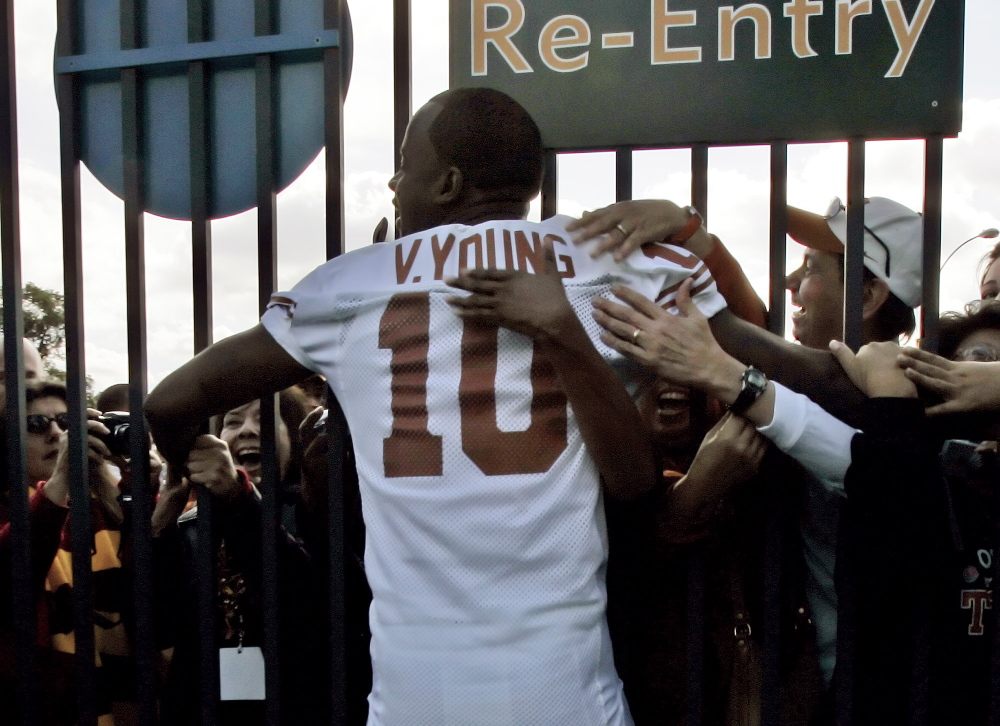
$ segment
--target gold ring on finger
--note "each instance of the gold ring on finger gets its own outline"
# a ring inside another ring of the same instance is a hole
[[[633,344],[636,344],[638,340],[639,336],[642,331],[638,328],[636,328],[633,332],[631,337],[632,339]]]
[[[621,223],[619,223],[615,225],[616,227],[622,234],[623,239],[629,236],[629,233],[624,227]]]

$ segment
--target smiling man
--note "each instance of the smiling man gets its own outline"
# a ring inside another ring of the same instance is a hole
[[[900,204],[885,198],[873,197],[866,200],[864,247],[865,255],[862,343],[889,341],[912,333],[915,326],[913,309],[921,303],[921,271],[923,227],[920,215]],[[802,265],[787,276],[786,284],[796,309],[792,316],[794,337],[805,346],[826,351],[831,340],[842,340],[844,299],[844,247],[847,234],[847,213],[839,199],[835,199],[824,216],[788,206],[788,234],[807,248]]]

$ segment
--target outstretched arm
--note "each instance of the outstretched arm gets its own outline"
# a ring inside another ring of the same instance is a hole
[[[741,320],[726,309],[711,318],[709,322],[713,335],[724,350],[735,358],[748,365],[755,365],[770,378],[780,382],[796,392],[804,394],[838,419],[856,427],[859,423],[859,411],[866,397],[851,382],[841,367],[829,352],[812,349],[789,342],[778,336]]]
[[[585,444],[603,478],[607,494],[618,499],[632,499],[651,490],[655,484],[656,474],[652,446],[636,406],[620,381],[595,348],[568,301],[556,265],[555,256],[550,244],[545,243],[545,270],[537,274],[493,269],[465,271],[459,278],[448,280],[449,285],[473,293],[466,297],[451,297],[449,302],[459,317],[504,327],[531,337],[553,367],[576,418]]]
[[[170,466],[177,472],[185,471],[185,463],[203,424],[210,416],[222,413],[247,402],[281,390],[309,376],[311,372],[292,358],[260,324],[249,330],[232,336],[213,345],[169,375],[149,394],[144,407],[154,439]]]

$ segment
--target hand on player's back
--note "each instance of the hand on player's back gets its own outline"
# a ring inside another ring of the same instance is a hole
[[[464,319],[504,327],[536,339],[558,339],[568,323],[575,326],[578,322],[565,294],[553,249],[550,243],[544,243],[544,269],[532,273],[494,269],[474,269],[461,271],[458,277],[447,279],[447,284],[471,294],[467,296],[449,296],[448,301],[456,315]]]

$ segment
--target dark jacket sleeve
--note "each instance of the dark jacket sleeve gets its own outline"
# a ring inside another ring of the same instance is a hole
[[[69,514],[69,508],[56,505],[39,489],[30,498],[29,507],[31,562],[31,590],[36,596],[42,592],[45,580],[59,547],[63,528]],[[4,522],[0,527],[0,627],[10,627],[13,584],[13,559],[11,522]]]
[[[906,719],[913,679],[922,655],[918,632],[926,632],[929,604],[941,541],[940,520],[934,517],[937,470],[936,448],[929,434],[922,403],[917,399],[875,398],[865,402],[862,431],[852,441],[852,463],[845,480],[847,496],[842,509],[837,567],[837,588],[842,602],[839,635],[849,637],[852,623],[844,615],[844,603],[854,602],[854,718],[856,723],[896,723]]]

